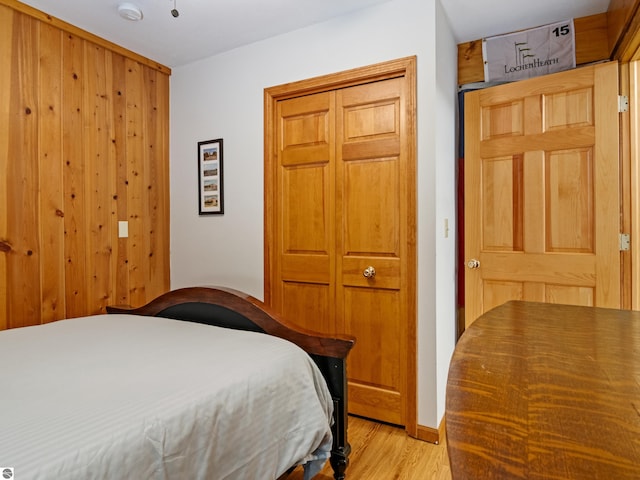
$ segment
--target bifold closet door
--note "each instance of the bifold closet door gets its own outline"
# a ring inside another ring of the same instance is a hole
[[[407,159],[405,134],[405,79],[400,77],[279,101],[277,109],[278,162],[276,176],[276,244],[275,281],[272,285],[272,304],[289,319],[306,328],[329,333],[347,333],[358,339],[348,361],[349,389],[349,412],[400,425],[405,423],[409,323],[414,313],[408,280],[415,268],[408,265],[414,238],[408,233],[414,228],[415,207],[410,200],[415,194],[415,168]]]

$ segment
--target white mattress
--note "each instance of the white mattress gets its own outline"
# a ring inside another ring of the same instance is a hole
[[[331,398],[322,376],[311,359],[294,344],[274,337],[167,319],[124,315],[99,315],[0,332],[0,467],[14,467],[16,480],[41,479],[137,479],[265,480],[278,478],[291,465],[315,458],[327,459],[331,445]]]

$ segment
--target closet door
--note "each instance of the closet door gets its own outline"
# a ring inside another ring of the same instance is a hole
[[[267,92],[266,113],[267,134],[265,174],[265,300],[288,320],[307,329],[328,333],[349,334],[357,339],[348,359],[349,412],[406,427],[409,433],[415,435],[416,340],[415,335],[416,298],[415,209],[416,186],[415,163],[414,73],[415,59],[411,58],[273,88]]]
[[[406,370],[403,360],[407,345],[408,303],[403,277],[406,273],[408,208],[406,195],[416,176],[408,172],[408,163],[402,147],[403,111],[402,78],[397,78],[343,89],[337,92],[337,122],[336,126],[337,160],[336,218],[338,247],[336,259],[338,267],[337,292],[338,317],[345,333],[356,336],[357,342],[349,358],[349,409],[352,413],[404,425]]]
[[[334,333],[338,331],[335,324],[335,311],[332,307],[335,303],[335,249],[334,216],[335,166],[334,91],[316,94],[278,102],[278,166],[276,173],[277,190],[275,215],[277,238],[274,246],[277,250],[276,261],[273,272],[276,279],[272,300],[272,306],[302,327],[325,333]]]

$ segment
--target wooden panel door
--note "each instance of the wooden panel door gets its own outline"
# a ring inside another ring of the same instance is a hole
[[[407,156],[402,147],[403,131],[403,79],[397,78],[379,82],[347,88],[337,92],[337,110],[336,135],[338,148],[336,204],[337,218],[337,294],[338,316],[344,323],[344,332],[356,336],[357,342],[349,357],[349,392],[350,412],[396,424],[405,424],[406,368],[404,357],[407,346],[408,322],[410,307],[403,278],[407,269],[408,235],[407,231],[409,214],[406,193],[411,190],[415,175],[409,168]]]
[[[280,101],[277,107],[279,164],[276,175],[277,179],[276,214],[278,241],[276,261],[273,272],[276,279],[272,305],[290,319],[294,319],[300,326],[323,333],[335,333],[337,329],[335,322],[335,310],[327,307],[335,304],[335,236],[334,232],[335,148],[334,92],[326,92]]]
[[[306,328],[322,332],[349,334],[356,337],[356,344],[348,359],[349,413],[407,426],[409,432],[415,434],[415,274],[415,177],[413,75],[400,75],[395,65],[392,75],[360,82],[337,75],[346,85],[329,78],[327,90],[314,93],[302,88],[302,95],[277,100],[274,110],[273,146],[276,153],[265,167],[266,235],[270,304],[288,319]],[[365,69],[380,76],[381,68]]]
[[[511,299],[605,307],[620,307],[618,120],[617,106],[618,70],[617,63],[608,63],[472,92],[465,96],[465,255],[467,263],[465,290],[466,322],[467,326],[485,311]]]

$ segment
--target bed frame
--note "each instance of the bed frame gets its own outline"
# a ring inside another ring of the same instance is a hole
[[[347,439],[347,391],[346,358],[355,342],[354,338],[348,336],[332,337],[304,330],[289,323],[262,302],[240,291],[219,287],[191,287],[171,291],[160,296],[142,307],[136,308],[125,306],[107,306],[107,313],[121,313],[162,317],[236,329],[264,333],[288,340],[296,344],[306,351],[318,366],[327,383],[334,403],[333,442],[330,460],[335,480],[344,480],[351,448]]]

